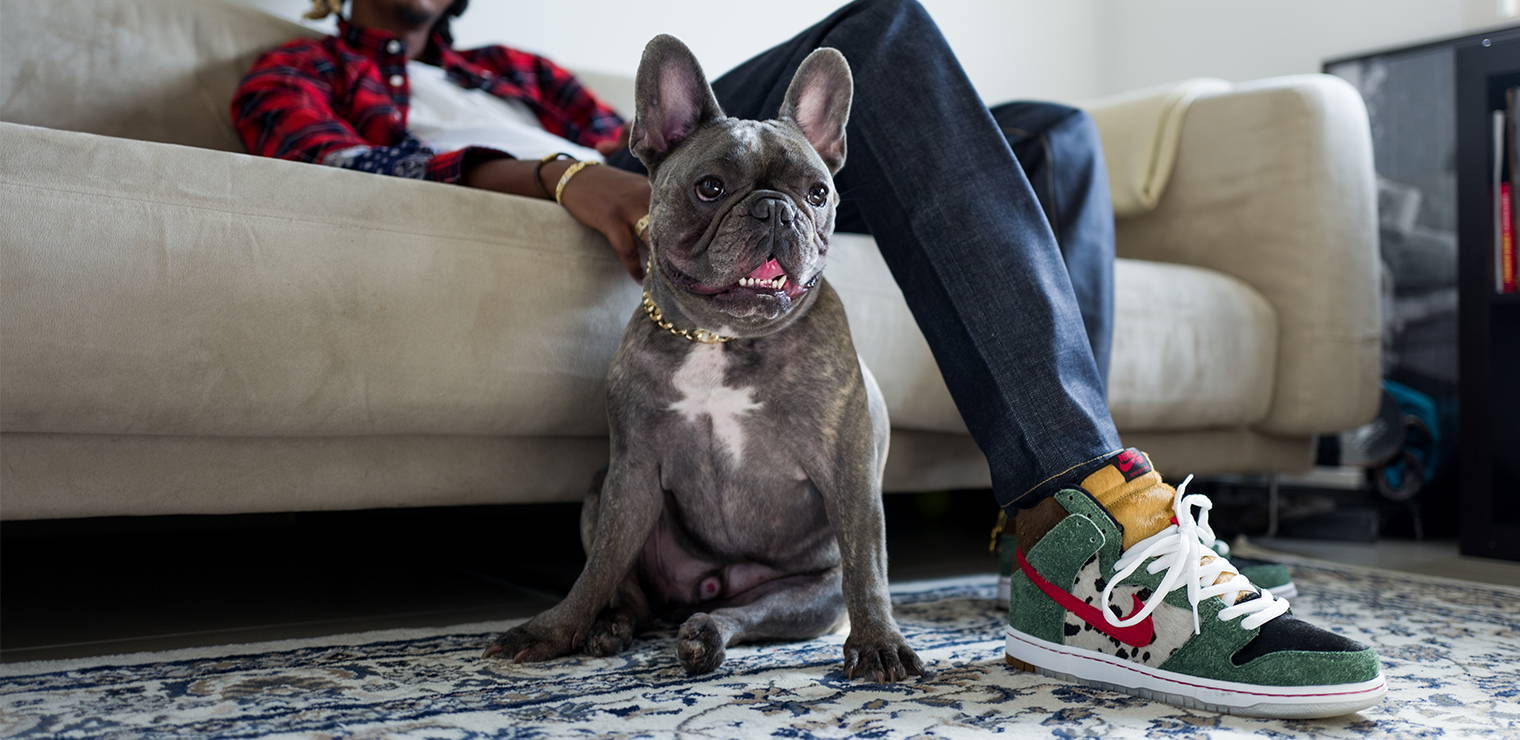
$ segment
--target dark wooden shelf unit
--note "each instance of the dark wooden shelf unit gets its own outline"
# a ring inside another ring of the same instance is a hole
[[[1520,41],[1511,33],[1463,40],[1456,50],[1458,244],[1460,389],[1461,547],[1464,554],[1520,560],[1520,295],[1496,293],[1494,264],[1493,111],[1504,109],[1506,89],[1520,86]]]

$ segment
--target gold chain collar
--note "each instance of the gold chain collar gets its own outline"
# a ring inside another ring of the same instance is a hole
[[[693,342],[708,344],[719,344],[733,341],[737,337],[725,336],[703,329],[679,329],[670,322],[664,319],[662,312],[650,295],[646,286],[642,293],[642,307],[649,319],[659,327],[666,330],[675,335]],[[654,258],[652,247],[646,270],[646,281],[653,279],[654,271]]]

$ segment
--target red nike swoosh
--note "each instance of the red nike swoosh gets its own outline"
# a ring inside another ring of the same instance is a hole
[[[1046,595],[1067,610],[1103,633],[1131,647],[1143,647],[1151,644],[1155,638],[1153,616],[1148,616],[1140,622],[1127,627],[1119,627],[1112,625],[1098,608],[1079,599],[1044,579],[1030,564],[1020,549],[1016,549],[1016,555],[1022,572]],[[1132,595],[1133,607],[1127,619],[1137,613],[1144,605],[1138,595]]]

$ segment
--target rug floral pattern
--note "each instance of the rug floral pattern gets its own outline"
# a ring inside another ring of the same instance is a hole
[[[0,667],[0,737],[282,736],[301,737],[666,737],[891,738],[1009,734],[1069,737],[1258,735],[1272,738],[1520,734],[1520,590],[1408,577],[1319,564],[1299,564],[1294,572],[1303,595],[1294,600],[1295,612],[1381,648],[1391,693],[1380,705],[1350,717],[1312,721],[1257,720],[1192,711],[1012,670],[1002,660],[1002,621],[992,601],[993,577],[901,584],[894,588],[898,620],[933,674],[895,685],[869,685],[845,679],[839,671],[841,635],[803,643],[737,647],[717,672],[694,681],[685,677],[673,659],[670,634],[651,635],[619,658],[574,657],[525,667],[477,658],[489,637],[508,622],[404,633],[365,633],[297,643],[273,643],[52,663],[13,664]]]

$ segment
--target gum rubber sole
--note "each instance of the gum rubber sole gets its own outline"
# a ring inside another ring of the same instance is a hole
[[[1387,691],[1382,675],[1371,681],[1345,686],[1297,688],[1306,695],[1278,695],[1251,704],[1251,696],[1259,692],[1239,689],[1267,689],[1291,692],[1295,687],[1257,687],[1198,678],[1145,667],[1086,649],[1055,645],[1008,628],[1005,659],[1011,668],[1103,689],[1125,693],[1156,701],[1187,708],[1242,716],[1284,718],[1320,718],[1347,715],[1376,704]],[[1194,687],[1202,692],[1241,696],[1240,703],[1211,702],[1197,696],[1142,686],[1132,686],[1101,679],[1121,675],[1137,676],[1154,683]],[[1040,666],[1016,656],[1016,652],[1028,656],[1041,655],[1053,663],[1074,670],[1080,668],[1086,675]]]

